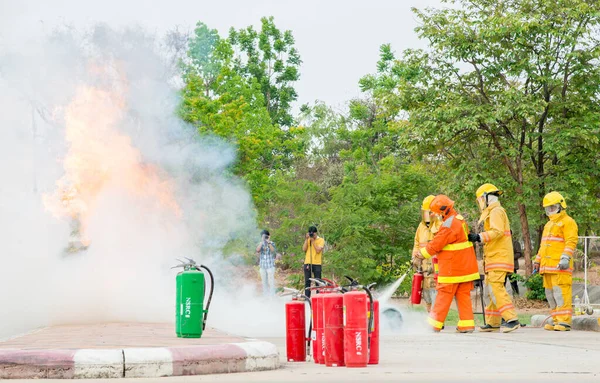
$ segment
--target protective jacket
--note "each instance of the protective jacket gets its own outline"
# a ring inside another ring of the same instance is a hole
[[[508,217],[504,209],[499,202],[494,202],[484,209],[480,218],[479,222],[484,224],[484,232],[480,233],[481,241],[483,245],[485,272],[496,270],[500,270],[513,273],[514,269],[514,258],[512,241]]]
[[[433,239],[434,235],[438,232],[440,224],[439,220],[433,220],[429,227],[423,222],[420,223],[415,234],[413,253],[418,252],[423,248]],[[424,288],[435,288],[435,284],[434,275],[437,270],[434,270],[433,264],[431,259],[425,259],[422,263],[422,269],[425,277]]]
[[[567,215],[566,210],[548,217],[550,219],[545,225],[540,246],[535,262],[540,263],[540,274],[550,274],[565,273],[572,274],[573,270],[573,259],[572,257],[578,242],[578,227],[575,221],[571,217]],[[571,259],[569,268],[565,270],[559,270],[558,265],[562,254],[570,255]]]
[[[472,243],[468,241],[468,226],[461,215],[459,215],[454,211],[446,217],[439,230],[432,240],[425,247],[421,248],[421,254],[427,259],[436,253],[439,264],[439,270],[438,283],[443,284],[447,284],[467,282],[480,279],[474,248]]]

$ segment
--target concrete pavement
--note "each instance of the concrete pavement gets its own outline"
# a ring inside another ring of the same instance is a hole
[[[59,326],[44,329],[0,343],[0,378],[58,378],[62,379],[89,378],[160,377],[268,370],[279,367],[279,357],[276,347],[271,343],[232,336],[208,327],[201,339],[184,339],[176,337],[173,325],[168,324],[113,323],[111,324]]]
[[[450,328],[437,335],[422,331],[393,335],[384,335],[381,341],[381,364],[362,369],[330,368],[310,362],[302,363],[285,363],[285,338],[267,338],[261,339],[278,347],[282,367],[278,370],[257,372],[138,380],[134,379],[122,379],[118,382],[136,383],[207,382],[349,382],[357,381],[380,382],[456,382],[475,381],[479,383],[494,382],[599,382],[600,376],[600,333],[594,332],[573,331],[566,333],[545,331],[539,328],[527,327],[510,334],[490,333],[456,334]],[[102,380],[85,380],[89,383]]]

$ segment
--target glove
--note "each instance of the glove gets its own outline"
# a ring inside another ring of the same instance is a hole
[[[468,240],[471,242],[481,242],[481,239],[479,234],[473,233],[469,233],[468,236]]]
[[[559,270],[566,270],[569,268],[570,262],[570,256],[564,254],[562,255],[561,256],[560,261],[558,265]]]
[[[533,265],[533,273],[538,273],[540,268],[540,263],[535,262]]]
[[[413,266],[417,269],[421,269],[422,264],[423,260],[420,258],[415,257],[414,259],[413,257]]]

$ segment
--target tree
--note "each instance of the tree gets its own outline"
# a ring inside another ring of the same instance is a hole
[[[275,186],[277,196],[269,207],[269,225],[276,228],[285,266],[298,268],[304,259],[299,248],[303,234],[309,225],[317,225],[327,244],[324,266],[328,275],[338,278],[349,274],[365,282],[376,282],[381,286],[392,282],[407,271],[416,227],[419,221],[419,206],[423,197],[435,189],[433,180],[420,166],[409,162],[398,144],[399,123],[390,117],[394,115],[376,92],[367,92],[364,99],[352,100],[347,116],[337,113],[319,101],[312,106],[304,105],[299,120],[305,133],[306,157],[296,161],[288,173],[279,172]]]
[[[454,174],[446,179],[449,188],[474,190],[479,184],[493,180],[508,192],[508,199],[516,205],[525,244],[526,272],[531,273],[532,236],[530,222],[538,226],[538,236],[545,218],[528,212],[532,207],[541,213],[540,200],[549,190],[560,190],[575,208],[579,198],[598,212],[598,198],[580,198],[587,195],[597,196],[599,175],[597,171],[600,132],[598,126],[600,114],[598,91],[600,84],[600,43],[595,32],[600,25],[600,2],[585,0],[457,0],[448,2],[459,6],[443,9],[413,10],[422,23],[417,29],[420,37],[430,43],[427,51],[407,50],[401,59],[382,71],[397,77],[397,95],[410,117],[405,134],[405,142],[431,162],[443,160]],[[581,221],[592,218],[575,210],[576,219]],[[588,220],[585,225],[592,227],[593,223]]]
[[[219,136],[236,145],[237,149],[237,160],[232,169],[233,173],[245,179],[250,189],[255,203],[260,211],[274,194],[272,186],[275,169],[288,169],[295,157],[303,155],[303,141],[301,137],[302,130],[292,127],[284,130],[273,123],[266,107],[261,85],[256,78],[240,73],[234,64],[233,49],[228,40],[220,38],[217,31],[209,29],[205,24],[199,22],[193,36],[189,41],[188,62],[184,64],[184,86],[182,90],[182,101],[179,113],[183,120],[195,126],[200,134]]]
[[[213,86],[221,72],[222,68],[229,63],[233,52],[227,41],[221,38],[216,29],[209,29],[207,25],[201,22],[197,22],[193,37],[189,39],[187,55],[189,59],[189,63],[185,70],[186,73],[194,72],[197,78],[202,80],[205,93],[205,97],[210,97]]]
[[[291,114],[291,103],[297,99],[297,94],[293,84],[300,78],[299,69],[301,62],[299,54],[294,46],[295,42],[292,32],[288,30],[281,32],[275,25],[273,17],[262,17],[261,22],[261,30],[257,31],[251,26],[237,31],[232,28],[229,33],[228,41],[239,53],[234,62],[234,69],[247,78],[254,78],[259,84],[264,97],[264,102],[274,124],[288,127],[293,124],[293,118]]]

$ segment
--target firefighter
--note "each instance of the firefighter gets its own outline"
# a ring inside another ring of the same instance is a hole
[[[557,192],[550,192],[543,199],[543,206],[549,219],[544,228],[539,250],[534,262],[534,272],[538,271],[543,277],[543,284],[548,302],[550,307],[554,325],[546,324],[544,328],[550,331],[570,331],[572,320],[572,280],[573,262],[572,257],[578,241],[578,227],[575,221],[566,213],[567,204],[562,195]]]
[[[422,296],[426,304],[427,312],[431,311],[432,304],[435,300],[436,292],[436,286],[434,265],[431,259],[420,260],[418,257],[421,248],[425,247],[428,242],[432,240],[434,235],[438,230],[441,223],[437,217],[431,214],[430,205],[435,196],[429,194],[423,201],[421,209],[421,221],[418,227],[415,235],[414,244],[412,255],[412,261],[415,271],[422,269],[424,275]]]
[[[483,244],[483,251],[485,279],[485,285],[490,301],[485,309],[486,325],[479,328],[481,332],[499,331],[506,332],[511,332],[520,328],[518,317],[510,297],[505,287],[505,281],[508,274],[514,272],[514,257],[510,226],[507,214],[497,198],[503,193],[496,186],[486,183],[478,188],[476,192],[477,202],[482,213],[478,224],[483,223],[484,231],[478,234],[469,233],[468,237],[471,242],[479,242]]]
[[[442,328],[450,307],[453,298],[456,298],[459,314],[459,320],[456,332],[465,333],[473,333],[475,325],[470,293],[473,287],[473,281],[480,278],[473,242],[468,241],[468,226],[463,217],[457,213],[454,207],[454,202],[444,195],[438,195],[431,201],[430,208],[431,212],[440,215],[444,221],[435,236],[425,247],[421,248],[418,258],[427,259],[437,254],[439,269],[436,299],[427,321],[433,326],[434,331],[439,332]]]

